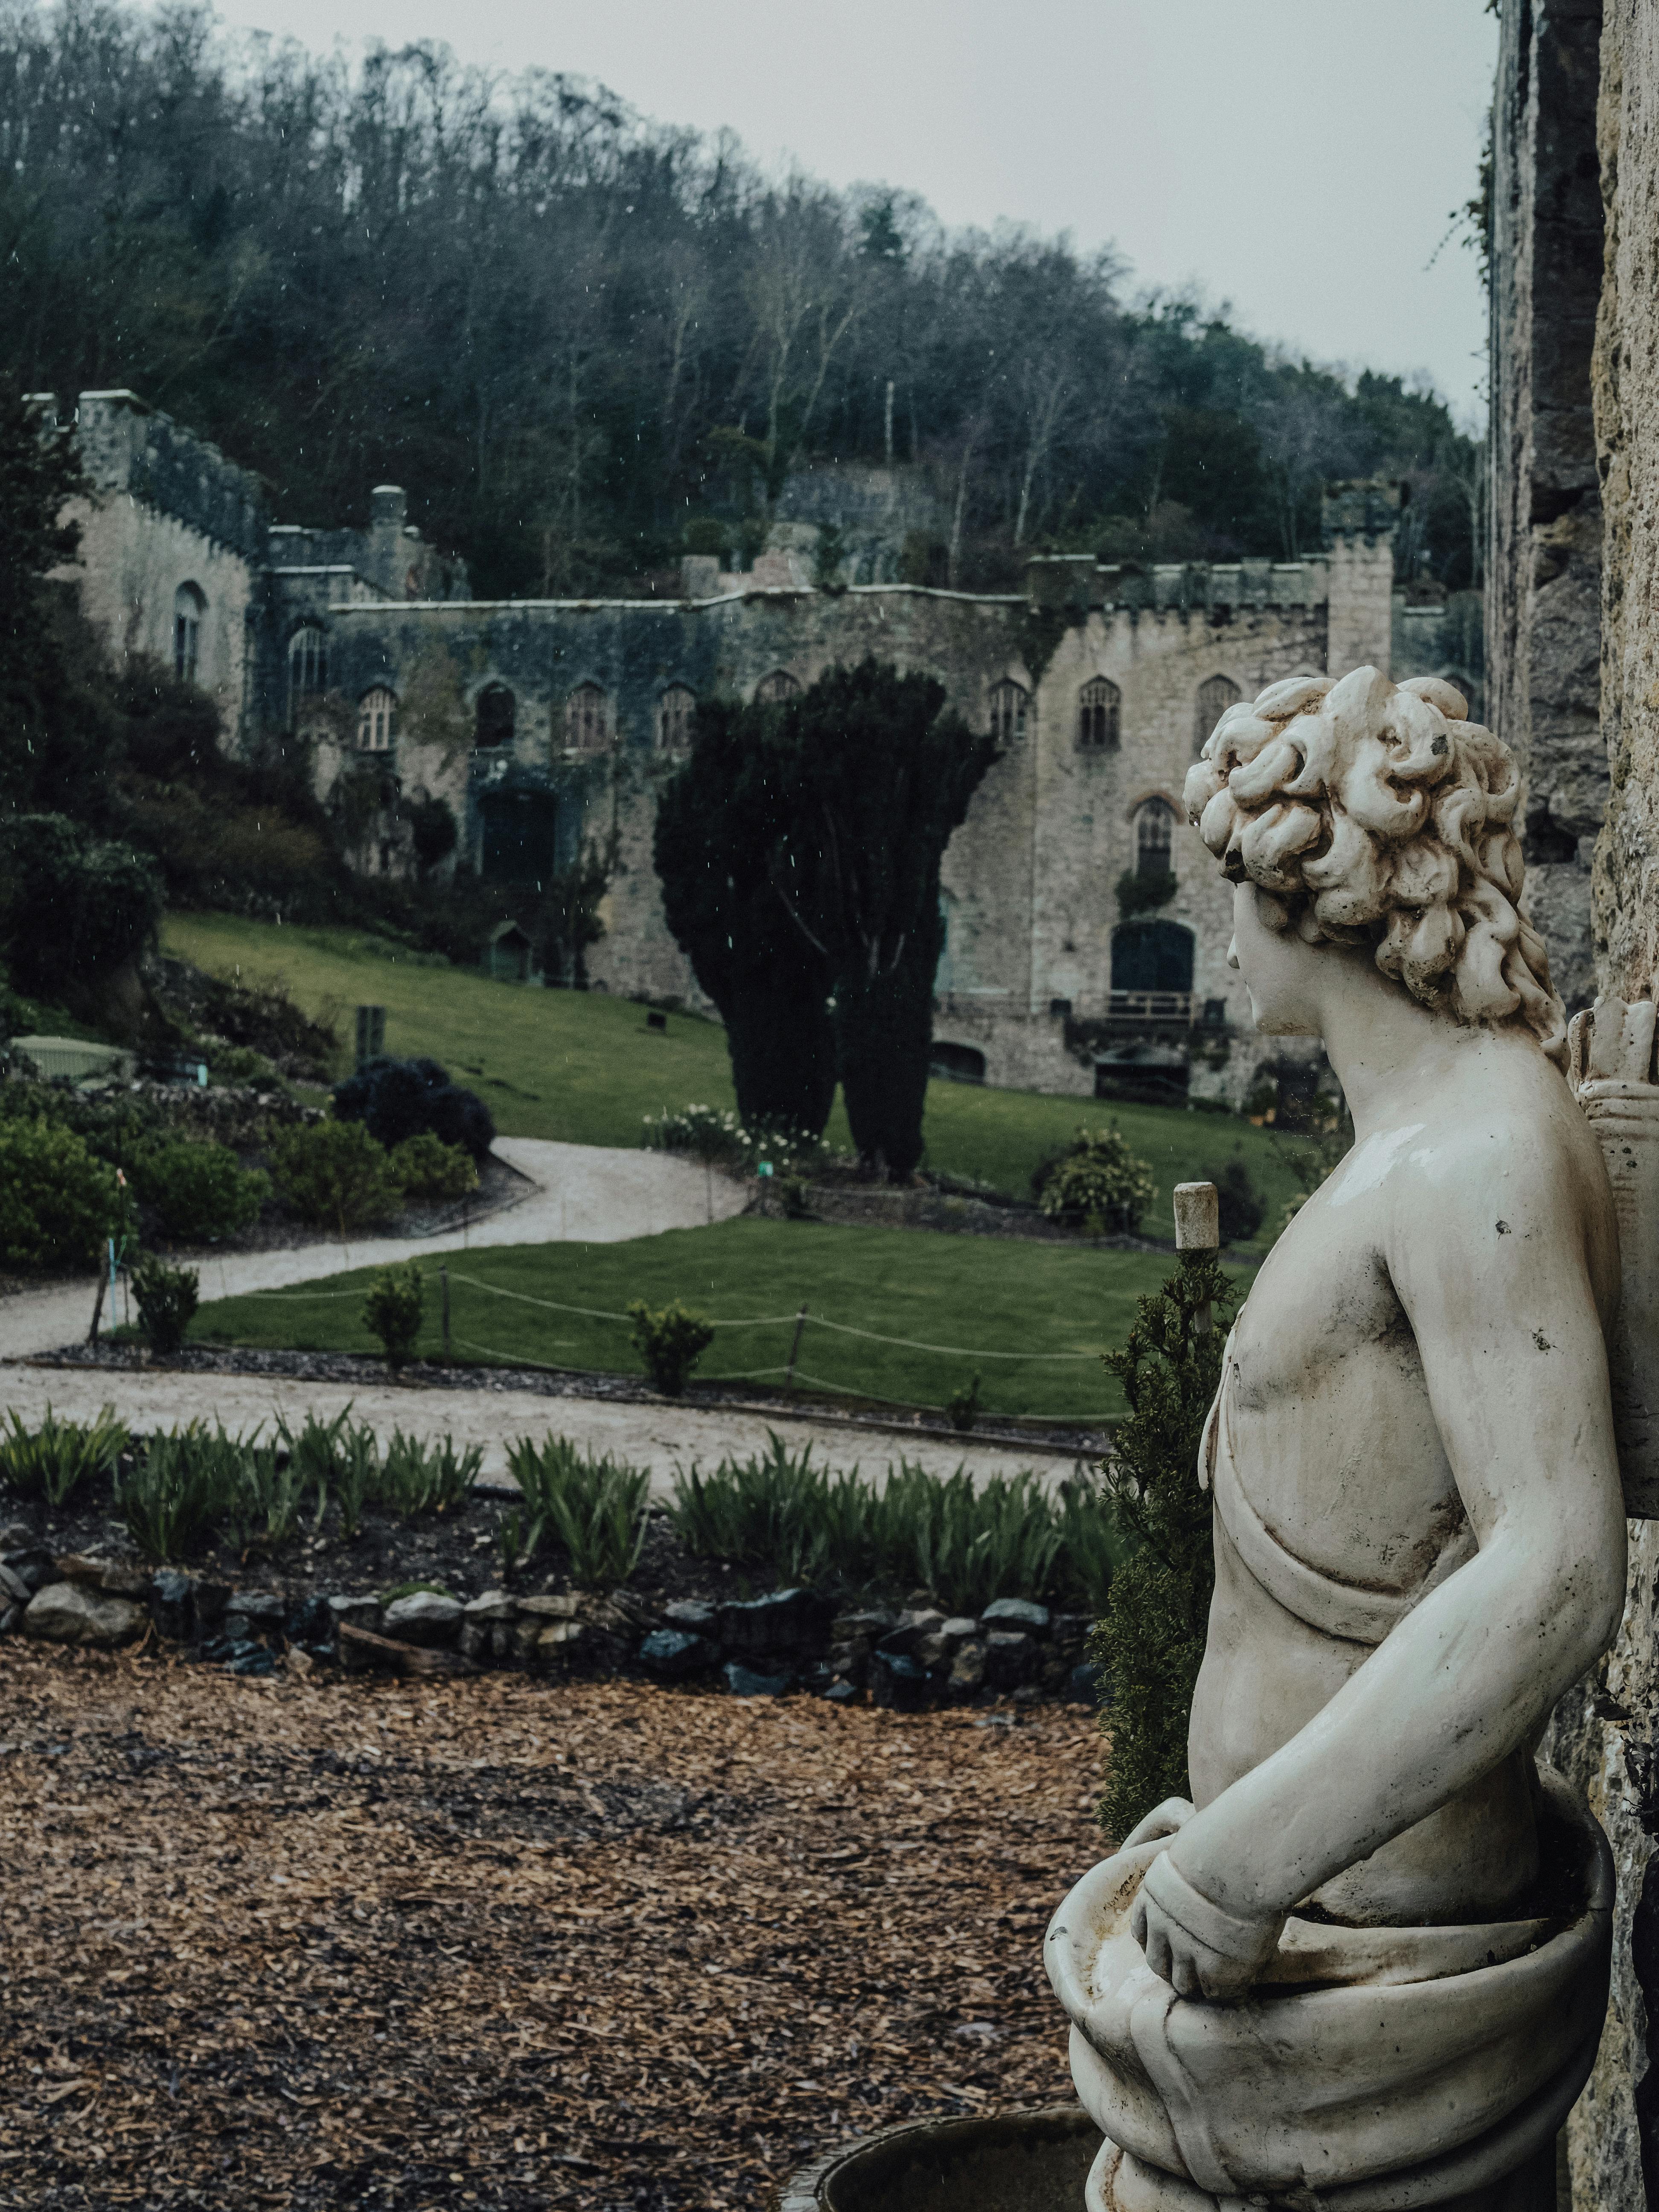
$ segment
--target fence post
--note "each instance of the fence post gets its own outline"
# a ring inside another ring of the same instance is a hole
[[[451,1348],[450,1291],[447,1265],[441,1266],[442,1347],[445,1360],[449,1358]]]
[[[1173,1193],[1176,1247],[1186,1265],[1188,1258],[1200,1259],[1213,1255],[1219,1249],[1218,1199],[1216,1185],[1209,1182],[1193,1182],[1176,1185]],[[1194,1309],[1194,1323],[1199,1334],[1207,1334],[1212,1328],[1212,1308],[1207,1301]]]
[[[786,1376],[786,1390],[793,1390],[794,1372],[799,1349],[807,1316],[807,1306],[804,1302],[798,1313]]]
[[[106,1285],[101,1268],[99,1276],[91,1322],[87,1340],[89,1346],[96,1346]]]

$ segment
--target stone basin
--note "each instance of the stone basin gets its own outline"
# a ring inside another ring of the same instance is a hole
[[[1085,2179],[1102,2140],[1099,2131],[1079,2105],[1037,2111],[901,2124],[826,2155],[791,2178],[774,2200],[775,2212],[1082,2212]]]

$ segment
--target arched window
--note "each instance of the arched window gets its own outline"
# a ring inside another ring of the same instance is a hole
[[[397,698],[386,686],[372,688],[360,701],[357,731],[358,747],[364,751],[382,752],[389,750],[396,732]]]
[[[1136,856],[1135,873],[1141,878],[1170,873],[1175,816],[1172,808],[1162,799],[1154,798],[1144,803],[1135,818]]]
[[[596,684],[587,683],[576,687],[568,696],[566,709],[566,748],[575,751],[597,751],[604,749],[609,736],[609,704],[605,692]]]
[[[798,679],[785,670],[776,670],[763,678],[756,686],[755,699],[759,703],[780,703],[799,696],[802,688]]]
[[[696,707],[696,696],[689,687],[677,684],[667,688],[660,696],[658,708],[658,749],[672,754],[684,751],[690,744],[693,717]]]
[[[195,683],[199,662],[200,624],[206,608],[205,596],[194,583],[181,584],[175,595],[173,635],[173,659],[175,675],[182,682]]]
[[[297,721],[305,701],[321,695],[328,688],[327,635],[319,625],[306,624],[295,631],[289,641],[289,721]]]
[[[1024,687],[1009,678],[993,685],[989,696],[991,735],[1001,744],[1024,741],[1031,714],[1030,695]]]
[[[1085,750],[1116,750],[1120,741],[1121,694],[1117,686],[1105,678],[1097,678],[1083,685],[1079,693],[1078,748]]]
[[[1218,674],[1208,678],[1200,686],[1197,696],[1194,732],[1194,756],[1200,755],[1224,712],[1242,696],[1239,687],[1225,676]]]
[[[481,750],[512,744],[514,733],[516,705],[514,693],[505,684],[491,682],[478,694],[475,705],[475,745]]]

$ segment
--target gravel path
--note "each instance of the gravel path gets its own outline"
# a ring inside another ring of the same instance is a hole
[[[612,1403],[511,1390],[474,1393],[378,1382],[364,1387],[274,1377],[109,1373],[0,1365],[0,1407],[34,1423],[49,1405],[64,1417],[88,1419],[109,1402],[133,1428],[146,1431],[206,1416],[236,1430],[283,1416],[298,1426],[310,1408],[326,1421],[348,1404],[384,1438],[397,1425],[424,1436],[447,1434],[483,1448],[485,1476],[504,1475],[507,1443],[550,1429],[651,1469],[654,1494],[667,1494],[676,1463],[764,1450],[769,1428],[798,1449],[808,1443],[833,1464],[878,1470],[901,1454],[943,1475],[965,1462],[978,1475],[1020,1465],[1018,1449],[850,1431],[833,1425],[780,1420],[725,1410]],[[538,1188],[469,1231],[418,1240],[379,1239],[210,1258],[200,1263],[204,1299],[286,1285],[428,1252],[563,1241],[611,1243],[731,1217],[743,1211],[744,1194],[736,1184],[661,1153],[500,1138],[495,1151]],[[94,1287],[90,1282],[0,1297],[0,1363],[21,1361],[85,1337]],[[1037,1462],[1056,1480],[1071,1471],[1067,1461]]]
[[[677,1462],[712,1465],[728,1454],[741,1457],[766,1449],[769,1430],[799,1449],[810,1443],[820,1462],[878,1473],[902,1456],[944,1476],[964,1463],[977,1475],[1009,1473],[1026,1463],[1018,1447],[974,1444],[799,1420],[777,1419],[723,1409],[623,1403],[515,1390],[444,1390],[376,1383],[365,1388],[276,1377],[130,1372],[0,1366],[0,1413],[13,1407],[26,1422],[37,1422],[49,1404],[61,1416],[85,1420],[111,1402],[131,1427],[145,1431],[198,1418],[217,1419],[234,1431],[286,1415],[291,1427],[301,1424],[308,1408],[326,1422],[348,1404],[384,1438],[397,1426],[427,1437],[452,1434],[460,1443],[482,1445],[485,1477],[503,1477],[508,1443],[552,1431],[651,1469],[653,1495],[667,1496]],[[1056,1483],[1073,1472],[1070,1461],[1032,1455],[1030,1464]]]
[[[419,1239],[368,1238],[349,1243],[322,1242],[281,1250],[196,1257],[204,1301],[306,1282],[365,1266],[388,1264],[426,1253],[568,1241],[606,1243],[731,1218],[743,1211],[745,1198],[739,1187],[684,1161],[662,1153],[501,1137],[494,1150],[536,1186],[529,1195],[469,1229]],[[26,1291],[0,1300],[0,1360],[23,1358],[84,1338],[90,1319],[96,1277],[82,1284]]]

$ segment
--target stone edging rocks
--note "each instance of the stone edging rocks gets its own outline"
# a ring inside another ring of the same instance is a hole
[[[739,1696],[807,1694],[911,1711],[935,1705],[1099,1699],[1099,1674],[1085,1651],[1091,1620],[1018,1599],[1000,1599],[974,1619],[923,1607],[843,1609],[821,1594],[797,1588],[729,1602],[680,1600],[653,1607],[629,1591],[519,1594],[493,1589],[466,1602],[434,1590],[416,1590],[384,1605],[374,1595],[320,1594],[294,1601],[279,1589],[240,1589],[200,1576],[88,1553],[59,1554],[28,1547],[0,1558],[0,1632],[65,1645],[112,1650],[150,1635],[242,1676],[270,1674],[295,1654],[303,1670],[324,1662],[345,1670],[432,1676],[507,1668],[562,1674],[631,1673],[667,1682],[720,1686]]]

